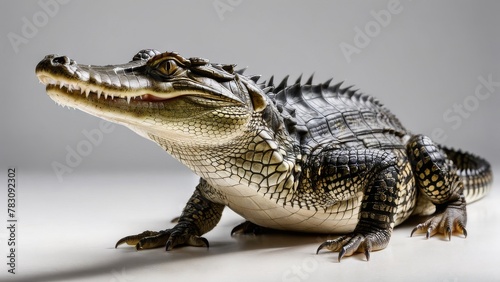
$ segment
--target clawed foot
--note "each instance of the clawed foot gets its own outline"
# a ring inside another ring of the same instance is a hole
[[[370,258],[370,252],[382,249],[386,247],[390,239],[390,233],[384,230],[380,230],[382,231],[371,232],[365,235],[358,233],[353,233],[345,235],[333,240],[328,240],[323,243],[319,246],[317,250],[317,255],[319,251],[325,248],[331,251],[335,252],[339,252],[338,261],[340,262],[344,256],[350,256],[356,253],[363,253],[368,261]]]
[[[209,247],[208,239],[190,234],[184,229],[174,227],[173,229],[169,229],[162,231],[145,231],[136,235],[127,236],[121,239],[116,243],[115,248],[122,244],[135,245],[136,250],[150,249],[154,248],[165,247],[167,251],[169,251],[178,246],[184,245],[200,247]]]
[[[426,238],[431,237],[438,233],[442,234],[450,240],[453,233],[456,232],[462,233],[467,238],[467,232],[465,227],[466,223],[466,214],[465,209],[460,208],[448,207],[446,210],[433,216],[433,217],[423,223],[417,225],[412,231],[410,237],[417,231],[426,233]]]
[[[270,231],[272,229],[265,228],[253,223],[249,221],[246,221],[234,227],[231,232],[231,237],[235,234],[248,234],[259,235]]]

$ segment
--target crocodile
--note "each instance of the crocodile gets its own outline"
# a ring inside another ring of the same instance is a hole
[[[236,65],[212,63],[201,57],[186,58],[175,52],[162,52],[147,48],[137,53],[129,63],[103,66],[78,64],[67,56],[47,55],[36,67],[36,74],[40,82],[46,85],[46,92],[55,102],[125,126],[142,136],[153,141],[201,178],[174,227],[158,231],[146,231],[120,239],[114,247],[127,243],[138,250],[162,247],[168,251],[180,246],[209,247],[209,241],[202,236],[217,225],[226,206],[247,220],[234,228],[231,235],[256,233],[271,230],[336,235],[327,239],[317,248],[316,253],[323,249],[338,253],[338,260],[360,252],[369,260],[371,252],[383,249],[388,245],[393,229],[413,215],[428,216],[412,230],[411,236],[417,233],[425,234],[426,238],[439,234],[451,241],[452,234],[466,237],[466,204],[482,198],[491,189],[492,175],[490,164],[481,157],[435,143],[425,135],[412,133],[377,99],[340,83],[313,83],[313,76],[303,83],[300,77],[295,83],[288,83],[288,76],[275,86],[274,78],[261,82],[259,76],[245,74],[245,69],[236,69]]]

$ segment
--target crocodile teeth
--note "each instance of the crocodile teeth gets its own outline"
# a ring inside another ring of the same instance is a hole
[[[61,89],[66,88],[68,92],[80,91],[80,95],[85,95],[86,99],[93,94],[97,95],[97,99],[100,99],[103,94],[105,101],[109,96],[112,100],[118,98],[126,100],[129,105],[132,100],[138,99],[142,100],[145,98],[144,95],[133,96],[129,96],[120,94],[113,93],[109,93],[100,89],[92,89],[88,87],[84,87],[83,85],[68,83],[61,81],[55,80],[48,77],[40,77],[39,79],[40,83],[47,84],[45,85],[51,84],[57,86]],[[68,107],[70,106],[65,106]]]

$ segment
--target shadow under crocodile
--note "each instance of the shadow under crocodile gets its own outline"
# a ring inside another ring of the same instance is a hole
[[[116,259],[104,262],[100,261],[93,265],[76,268],[68,268],[57,273],[37,274],[26,275],[21,279],[14,281],[67,281],[73,279],[91,279],[98,276],[109,275],[113,272],[118,276],[123,275],[126,279],[126,274],[122,273],[124,269],[128,271],[144,268],[169,268],[168,263],[186,261],[208,257],[214,257],[257,250],[267,250],[276,251],[310,245],[310,253],[314,254],[318,246],[326,240],[338,237],[334,235],[294,233],[268,230],[260,234],[237,234],[225,237],[209,238],[210,248],[181,247],[168,252],[161,248],[137,252],[133,246],[121,246],[115,251],[120,253]],[[413,217],[395,229],[396,236],[405,236],[410,237],[411,228],[422,221],[422,218]],[[224,232],[229,232],[238,222],[226,223],[219,227]],[[365,260],[364,254],[356,254],[350,259]],[[333,254],[331,261],[336,261],[337,254]],[[118,277],[115,281],[130,281]]]
[[[136,251],[134,247],[130,246],[121,246],[114,250],[120,254],[114,260],[97,262],[93,265],[63,269],[59,269],[57,273],[45,273],[25,275],[23,278],[15,281],[66,281],[74,279],[91,279],[98,276],[109,275],[112,271],[118,276],[122,275],[126,278],[126,274],[121,273],[125,268],[128,272],[134,269],[147,268],[168,268],[168,263],[186,261],[207,257],[215,257],[235,253],[249,252],[255,250],[265,250],[278,251],[285,249],[294,248],[307,245],[311,246],[310,254],[314,254],[318,246],[325,240],[337,237],[332,235],[294,233],[269,230],[261,234],[236,234],[232,236],[212,238],[207,237],[210,243],[210,248],[186,247],[176,248],[168,253],[162,248],[147,250]],[[233,222],[224,224],[221,229],[228,232],[231,230],[229,224],[236,226],[237,222]],[[361,261],[365,258],[360,254],[353,256]],[[130,280],[117,278],[112,281],[128,281]],[[110,251],[115,248],[109,247]]]

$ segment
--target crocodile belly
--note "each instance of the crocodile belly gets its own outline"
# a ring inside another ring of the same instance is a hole
[[[339,234],[353,231],[358,221],[358,217],[359,209],[362,197],[361,193],[349,200],[340,202],[328,207],[306,207],[286,202],[282,199],[271,199],[259,193],[254,188],[242,186],[236,187],[219,187],[216,192],[203,193],[216,202],[221,202],[225,204],[231,209],[249,221],[260,226],[281,230],[286,230],[299,232]]]

